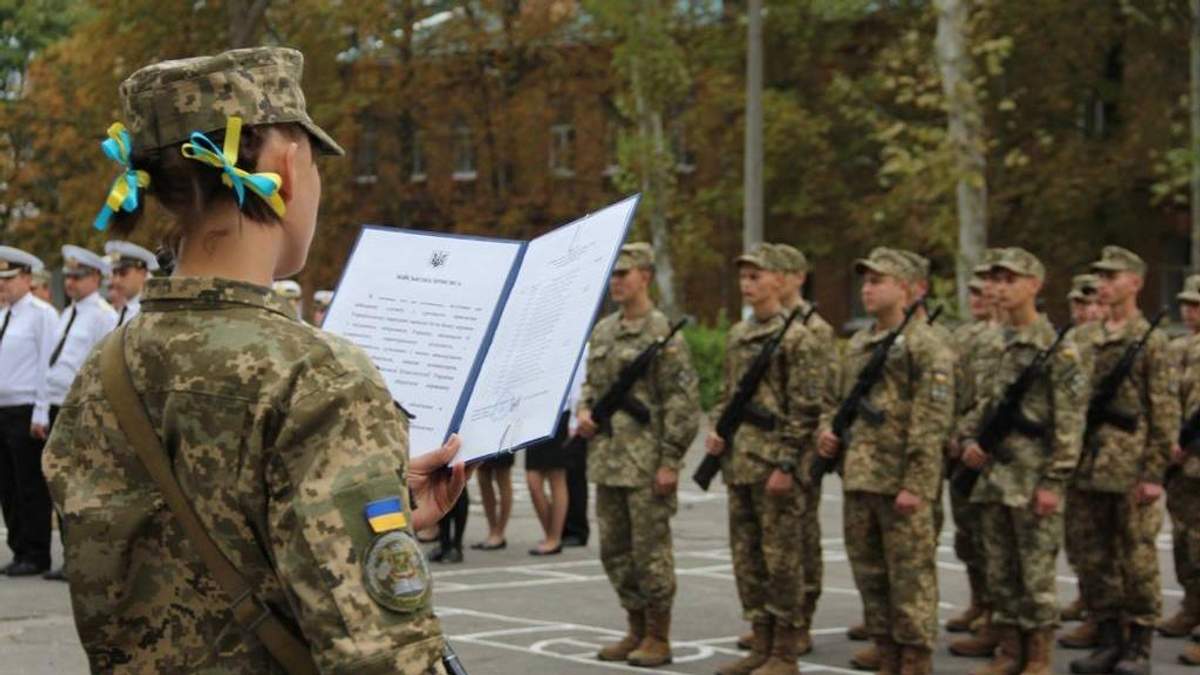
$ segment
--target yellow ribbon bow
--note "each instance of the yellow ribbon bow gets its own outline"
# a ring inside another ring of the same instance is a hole
[[[203,133],[198,131],[191,134],[189,143],[183,145],[181,151],[185,157],[208,164],[223,171],[222,182],[234,190],[239,206],[243,205],[247,188],[263,199],[278,216],[282,217],[285,213],[286,207],[279,193],[281,179],[278,174],[265,172],[252,174],[236,166],[241,135],[242,119],[235,116],[228,118],[223,149],[218,149],[215,143]]]

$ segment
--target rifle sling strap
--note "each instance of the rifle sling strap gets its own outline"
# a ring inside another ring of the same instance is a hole
[[[203,562],[209,573],[228,597],[234,619],[246,634],[254,634],[289,675],[316,675],[318,671],[306,643],[295,635],[266,604],[259,599],[248,582],[217,546],[180,487],[167,456],[132,382],[124,351],[124,339],[127,326],[121,326],[103,343],[100,364],[103,389],[123,433],[158,488],[192,548]]]

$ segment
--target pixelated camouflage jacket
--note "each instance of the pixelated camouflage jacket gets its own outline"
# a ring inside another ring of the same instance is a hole
[[[996,367],[1003,345],[998,326],[990,321],[972,321],[959,326],[953,333],[956,356],[956,376],[955,380],[956,418],[954,437],[960,439],[969,432],[963,428],[967,413],[974,407],[981,392],[981,380]]]
[[[1025,420],[1045,430],[1043,435],[1034,437],[1012,429],[1002,443],[1012,456],[1011,463],[989,462],[972,495],[972,501],[1004,504],[1011,507],[1025,507],[1031,502],[1035,489],[1050,489],[1061,496],[1078,463],[1089,391],[1089,373],[1084,370],[1078,348],[1064,339],[1021,402],[1021,413]],[[978,436],[985,416],[1001,401],[1008,386],[1017,379],[1038,353],[1048,348],[1056,338],[1055,329],[1043,315],[1033,323],[1020,329],[1007,328],[986,333],[995,344],[989,348],[1001,354],[998,363],[979,379],[980,393],[977,403],[964,418],[965,439]]]
[[[296,321],[271,290],[223,279],[151,279],[144,292],[143,311],[127,328],[125,351],[132,380],[172,461],[177,480],[220,549],[274,611],[303,634],[322,673],[423,673],[438,659],[443,641],[428,599],[407,614],[382,608],[364,591],[363,553],[372,540],[362,516],[366,501],[395,496],[407,504],[407,424],[367,356],[348,342]],[[97,349],[83,367],[62,408],[45,451],[44,468],[56,506],[63,517],[72,601],[78,631],[93,671],[137,673],[281,673],[257,639],[242,635],[230,612],[230,601],[206,571],[121,431],[103,391]],[[429,583],[423,561],[410,560],[409,576]]]
[[[831,324],[818,313],[814,311],[804,324],[817,340],[821,353],[821,360],[825,365],[825,381],[821,394],[821,410],[837,406],[839,381],[838,370],[840,363],[836,333]],[[810,476],[811,464],[816,456],[814,443],[803,450],[799,465],[799,475],[806,480],[806,484],[812,484],[806,478]],[[796,306],[801,310],[802,316],[812,310],[812,305],[802,299]],[[797,371],[795,377],[804,377],[805,373]]]
[[[774,420],[773,428],[765,429],[748,422],[743,423],[733,437],[733,448],[727,448],[721,457],[723,481],[730,485],[746,485],[765,481],[778,465],[785,462],[798,466],[803,454],[811,448],[827,381],[827,366],[822,345],[809,329],[794,322],[772,357],[770,368],[751,400],[751,405],[758,413]],[[727,335],[721,394],[711,419],[718,420],[733,396],[739,381],[761,351],[765,343],[783,327],[785,319],[781,313],[763,322],[753,318],[734,324]]]
[[[588,474],[591,480],[602,485],[629,487],[649,485],[660,466],[680,470],[686,451],[696,436],[699,422],[698,378],[691,364],[690,353],[682,335],[677,333],[655,359],[650,370],[637,381],[631,392],[632,397],[647,407],[651,414],[650,423],[643,425],[622,409],[611,420],[611,433],[603,431],[590,440],[588,454]],[[623,321],[619,310],[598,322],[591,335],[581,406],[590,407],[617,380],[621,370],[656,340],[670,333],[670,323],[663,313],[654,308],[647,316],[631,321]]]
[[[1179,378],[1180,400],[1182,415],[1181,419],[1185,421],[1200,410],[1200,334],[1178,338],[1172,342],[1174,362],[1173,374]],[[1190,478],[1200,478],[1200,448],[1195,448],[1186,454],[1182,467],[1184,475]]]
[[[869,407],[882,414],[882,419],[870,420],[861,413],[850,429],[848,447],[842,447],[844,490],[893,495],[904,489],[928,501],[935,499],[939,492],[943,468],[943,448],[950,432],[955,401],[953,355],[923,322],[909,325],[889,353],[883,377],[873,388],[868,398]],[[864,329],[852,336],[843,354],[840,372],[840,400],[848,394],[856,378],[887,331]],[[821,418],[821,429],[830,430],[835,409],[827,409]]]
[[[1091,491],[1125,493],[1141,482],[1162,484],[1172,448],[1178,437],[1180,418],[1177,381],[1171,376],[1168,351],[1168,338],[1160,331],[1155,331],[1136,360],[1131,375],[1121,384],[1112,409],[1137,418],[1137,428],[1130,433],[1108,424],[1085,431],[1084,450],[1074,481],[1075,488]],[[1102,326],[1093,335],[1090,347],[1093,355],[1091,389],[1117,364],[1128,345],[1140,339],[1149,328],[1149,322],[1139,313],[1115,333]]]

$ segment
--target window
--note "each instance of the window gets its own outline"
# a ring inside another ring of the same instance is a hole
[[[420,182],[425,181],[427,177],[423,143],[424,135],[420,130],[413,130],[410,135],[410,147],[409,145],[410,159],[409,176],[411,182]]]
[[[454,161],[452,179],[460,181],[474,181],[477,176],[476,159],[473,135],[470,127],[464,122],[459,122],[453,127],[452,135],[453,157]]]
[[[549,166],[553,175],[557,177],[570,177],[574,175],[573,165],[574,143],[574,126],[568,122],[555,124],[551,128],[551,136]]]
[[[354,154],[355,182],[361,185],[374,184],[378,179],[377,172],[378,168],[379,122],[373,115],[365,114],[358,119],[360,132]]]

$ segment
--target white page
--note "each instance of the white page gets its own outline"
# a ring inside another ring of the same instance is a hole
[[[521,267],[468,403],[460,428],[463,446],[459,459],[470,460],[552,436],[568,389],[618,253],[637,202],[634,196],[529,242]]]
[[[395,229],[365,228],[353,251],[324,324],[325,330],[341,335],[364,349],[382,374],[394,399],[416,416],[410,423],[410,455],[415,456],[437,449],[443,443],[514,262],[522,246],[520,242],[472,238]]]

